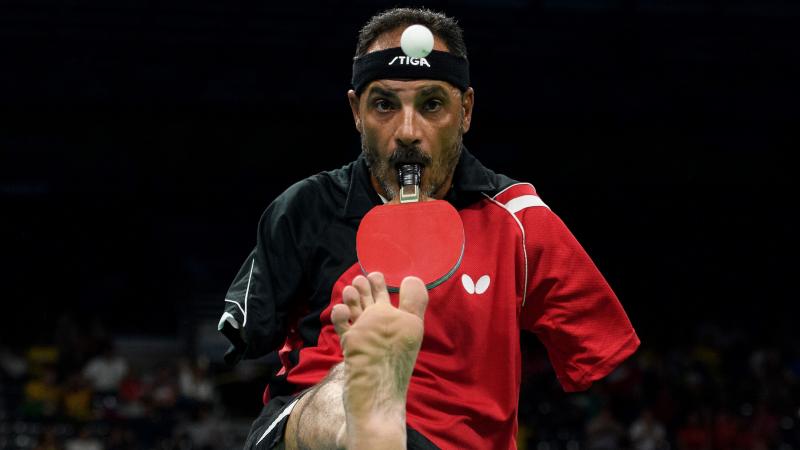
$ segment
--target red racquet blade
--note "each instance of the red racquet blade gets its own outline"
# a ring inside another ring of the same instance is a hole
[[[431,201],[381,205],[370,210],[361,221],[357,234],[356,243],[357,257],[364,273],[379,272],[383,273],[390,292],[397,292],[403,278],[407,276],[416,276],[422,279],[429,290],[451,277],[460,265],[465,245],[465,240],[463,224],[457,211],[447,202],[440,200]]]

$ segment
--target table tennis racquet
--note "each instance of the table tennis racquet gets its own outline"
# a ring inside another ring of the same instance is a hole
[[[386,204],[374,207],[363,218],[357,231],[356,246],[358,261],[364,273],[379,272],[383,273],[389,292],[398,292],[401,281],[407,276],[418,276],[429,290],[441,284],[453,275],[460,265],[464,253],[465,239],[463,224],[457,211],[448,202],[440,200],[419,201],[419,187],[420,169],[418,165],[403,165],[399,170],[402,185],[399,204]]]

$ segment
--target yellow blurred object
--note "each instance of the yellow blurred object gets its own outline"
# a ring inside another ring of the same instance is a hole
[[[30,416],[39,417],[43,416],[47,417],[52,416],[58,411],[59,403],[61,399],[61,389],[55,382],[54,378],[50,376],[46,376],[43,378],[30,381],[26,384],[24,389],[25,399],[23,408],[26,414]]]
[[[87,388],[81,388],[67,392],[64,396],[64,404],[65,414],[70,418],[81,421],[86,421],[92,419],[93,416],[92,411],[92,391]]]
[[[33,346],[28,351],[26,357],[29,367],[30,374],[34,377],[38,377],[43,376],[44,368],[48,366],[54,366],[57,364],[59,357],[59,353],[57,348],[53,346]]]

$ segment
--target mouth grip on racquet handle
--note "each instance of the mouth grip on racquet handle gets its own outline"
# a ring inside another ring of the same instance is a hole
[[[420,195],[419,189],[422,167],[418,164],[403,164],[398,167],[398,178],[400,181],[400,203],[418,202]]]

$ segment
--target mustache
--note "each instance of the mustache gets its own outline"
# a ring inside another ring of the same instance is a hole
[[[399,145],[397,149],[390,155],[388,162],[391,167],[395,167],[401,163],[412,163],[419,164],[426,167],[432,163],[432,159],[429,155],[422,151],[420,147],[416,146],[411,146]]]

